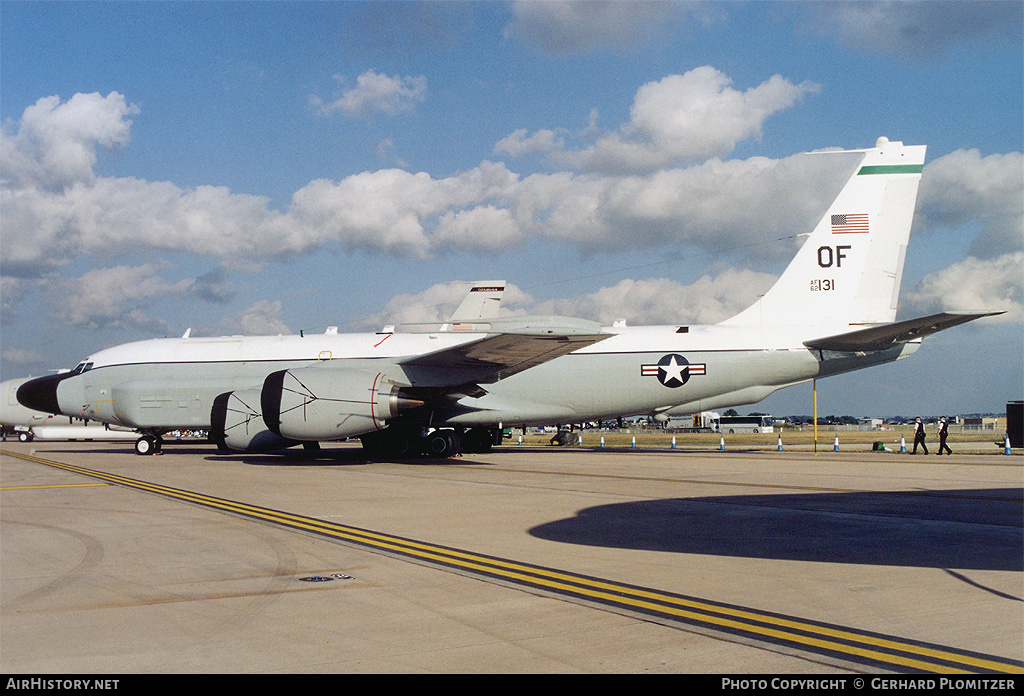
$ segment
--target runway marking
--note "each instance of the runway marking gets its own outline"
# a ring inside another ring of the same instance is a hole
[[[461,550],[183,490],[23,454],[0,450],[3,454],[101,480],[105,482],[275,524],[288,529],[306,531],[365,549],[461,574],[633,616],[687,630],[705,631],[760,647],[786,650],[825,659],[896,671],[948,673],[1024,673],[1024,663],[997,656],[983,654],[779,614],[662,591]]]
[[[88,484],[71,484],[49,485],[21,486],[0,487],[0,491],[27,490],[45,489],[66,488],[100,487],[110,485],[106,483],[92,483]]]

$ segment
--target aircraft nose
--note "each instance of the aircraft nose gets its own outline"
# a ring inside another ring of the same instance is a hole
[[[19,387],[16,394],[18,402],[24,406],[33,410],[56,414],[61,414],[57,397],[57,385],[67,376],[63,375],[50,375],[27,381]]]

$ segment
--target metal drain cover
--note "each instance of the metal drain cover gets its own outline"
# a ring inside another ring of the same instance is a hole
[[[299,578],[300,581],[307,582],[326,582],[334,580],[350,580],[355,579],[351,576],[343,573],[332,573],[328,575],[313,575]]]

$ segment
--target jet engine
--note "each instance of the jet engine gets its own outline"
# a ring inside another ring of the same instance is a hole
[[[281,371],[270,374],[264,382],[261,399],[263,419],[271,431],[284,438],[306,441],[334,440],[357,436],[383,429],[389,421],[402,411],[424,405],[422,401],[404,395],[400,388],[379,372],[355,369],[312,367]]]
[[[260,452],[273,451],[293,446],[301,443],[286,439],[267,429],[261,413],[261,389],[252,389],[221,394],[214,401],[211,416],[211,434],[220,449],[227,449],[251,452]]]

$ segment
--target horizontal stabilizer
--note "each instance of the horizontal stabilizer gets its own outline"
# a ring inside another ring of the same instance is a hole
[[[808,348],[815,349],[848,352],[866,352],[886,349],[896,344],[911,341],[976,319],[1003,314],[1003,311],[994,311],[966,312],[947,312],[873,327],[803,342]]]

